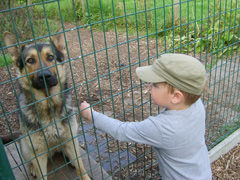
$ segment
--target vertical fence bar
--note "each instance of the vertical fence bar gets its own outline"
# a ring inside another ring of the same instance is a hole
[[[97,66],[98,68],[98,64],[96,50],[94,38],[93,29],[91,22],[91,15],[90,11],[89,4],[88,0],[86,0],[86,3],[88,11],[88,15],[89,23],[91,31],[92,46],[93,48],[94,57],[96,69],[97,71],[96,70],[97,75],[98,87],[99,92],[101,101],[100,101],[102,109],[103,114],[104,113],[103,102],[101,88],[99,72]],[[95,126],[94,128],[95,132],[94,134],[96,139],[97,145],[97,152],[99,156],[100,154],[100,152],[98,144],[98,138],[97,136]],[[98,157],[99,159],[99,163],[102,164],[102,160],[100,156]],[[101,174],[103,178],[103,171],[101,167]],[[88,92],[89,94],[89,89]],[[90,103],[91,105],[91,100]]]

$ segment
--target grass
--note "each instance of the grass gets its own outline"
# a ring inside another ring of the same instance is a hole
[[[68,0],[62,0],[62,1],[45,4],[36,5],[34,8],[35,12],[40,18],[45,19],[45,13],[47,14],[46,18],[49,19],[60,20],[58,21],[63,20],[63,22],[74,22],[75,20],[75,16],[72,1]],[[79,8],[79,7],[78,3],[75,5],[78,10]],[[40,1],[34,1],[37,2],[42,2]]]
[[[236,105],[236,110],[239,114],[240,112],[240,105]]]
[[[5,67],[6,66],[6,61],[7,62],[8,65],[11,65],[13,62],[11,59],[10,55],[8,54],[5,55],[5,58],[4,57],[4,56],[0,54],[0,67]],[[6,58],[6,60],[5,62],[5,60]]]

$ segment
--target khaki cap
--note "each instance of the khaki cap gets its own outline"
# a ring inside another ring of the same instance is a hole
[[[151,65],[149,66],[137,67],[136,72],[139,78],[144,81],[154,83],[162,82],[166,82],[176,88],[183,91],[188,93],[197,95],[201,95],[206,82],[206,71],[204,65],[200,61],[193,57],[187,55],[181,54],[164,54]]]

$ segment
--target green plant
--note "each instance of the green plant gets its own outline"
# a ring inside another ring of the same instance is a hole
[[[38,38],[45,35],[48,35],[48,27],[49,27],[51,33],[53,33],[60,27],[59,22],[55,22],[57,21],[53,19],[47,19],[47,20],[40,17],[33,7],[28,8],[30,9],[22,8],[14,10],[10,13],[9,11],[4,12],[6,11],[1,12],[0,16],[5,18],[0,18],[0,37],[1,41],[3,38],[3,34],[7,31],[17,35],[19,42],[35,38]],[[0,5],[6,6],[3,8],[7,9],[8,8],[7,4],[0,2]],[[47,21],[48,23],[50,26],[47,26]]]
[[[89,8],[84,11],[81,8],[81,3],[78,3],[79,7],[77,11],[78,18],[85,24],[89,24],[89,23],[93,24],[93,28],[97,29],[102,30],[102,21],[104,21],[105,30],[114,30],[116,24],[118,31],[126,30],[126,25],[129,32],[134,33],[136,32],[136,25],[141,34],[145,32],[147,27],[149,33],[156,32],[156,26],[161,29],[163,21],[163,9],[164,9],[162,1],[152,1],[154,0],[149,1],[141,0],[137,1],[127,0],[123,1],[117,0],[105,0],[107,1],[92,0],[91,3],[85,5]],[[167,13],[172,9],[169,7],[165,9]],[[171,3],[171,0],[167,0],[168,7]]]
[[[239,36],[238,38],[239,27],[236,23],[240,18],[239,11],[237,7],[236,3],[231,4],[231,6],[228,4],[220,4],[220,0],[216,6],[212,2],[210,5],[211,9],[215,8],[214,12],[209,13],[207,18],[201,20],[189,25],[187,24],[181,28],[176,28],[174,33],[168,35],[167,38],[169,48],[174,48],[178,51],[188,52],[193,51],[197,53],[201,53],[204,51],[208,53],[213,53],[220,57],[230,51],[235,50],[240,51],[240,49],[236,42],[240,40]],[[183,20],[182,24],[183,23],[188,23]],[[190,31],[186,31],[187,28]],[[225,7],[225,9],[222,8]]]
[[[72,1],[67,0],[63,0],[61,1],[53,2],[46,4],[42,4],[34,6],[34,10],[37,15],[44,19],[45,18],[50,19],[61,20],[61,19],[65,22],[74,22],[75,20],[74,11]],[[46,18],[45,16],[45,12],[47,16]]]
[[[239,112],[240,112],[240,105],[236,105],[236,111]],[[239,116],[239,118],[240,118],[240,117]]]
[[[239,121],[234,122],[230,122],[226,124],[223,125],[220,131],[221,131],[222,134],[227,134],[227,133],[235,131],[240,125],[240,119],[237,120]]]
[[[1,53],[0,55],[0,67],[5,67],[6,65],[6,61],[9,66],[10,65],[14,62],[11,60],[11,58],[9,54],[7,54],[5,56],[5,58],[4,57]],[[6,58],[6,60],[4,59]]]

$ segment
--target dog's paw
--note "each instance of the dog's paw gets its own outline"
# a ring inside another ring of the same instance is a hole
[[[37,176],[36,171],[32,163],[30,167],[30,172],[33,177],[36,177]]]

